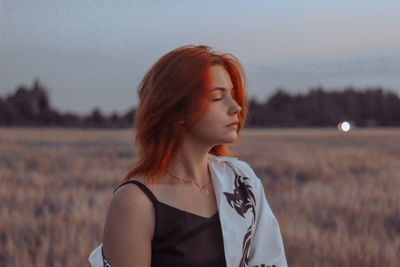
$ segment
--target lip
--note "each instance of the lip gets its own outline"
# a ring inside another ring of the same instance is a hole
[[[229,127],[233,125],[238,125],[239,121],[235,121],[231,123],[226,126],[227,127]]]

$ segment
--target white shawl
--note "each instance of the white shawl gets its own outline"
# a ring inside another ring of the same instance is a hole
[[[234,157],[220,156],[215,156],[209,153],[209,163],[212,180],[214,187],[221,225],[223,237],[224,248],[227,267],[283,267],[287,266],[283,243],[278,223],[266,199],[262,183],[248,164]],[[103,267],[103,260],[101,251],[102,243],[96,249],[92,251],[89,257],[89,261],[92,267]]]

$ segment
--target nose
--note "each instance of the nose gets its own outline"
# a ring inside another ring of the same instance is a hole
[[[232,104],[230,108],[231,113],[235,114],[240,112],[242,108],[241,107],[236,101],[234,98],[231,98]]]

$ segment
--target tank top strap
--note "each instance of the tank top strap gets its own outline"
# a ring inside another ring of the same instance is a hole
[[[140,182],[136,180],[129,180],[121,184],[115,189],[113,193],[115,193],[118,189],[124,185],[129,183],[134,184],[136,184],[150,199],[153,203],[155,205],[156,205],[158,201],[154,194],[151,191],[147,186]]]

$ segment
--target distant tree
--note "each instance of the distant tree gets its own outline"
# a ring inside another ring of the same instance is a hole
[[[104,127],[105,118],[102,113],[100,109],[97,107],[95,107],[91,113],[84,121],[87,124],[84,126],[95,127]]]
[[[71,113],[67,113],[60,115],[59,122],[60,125],[66,127],[82,127],[84,126],[83,119],[78,115]]]
[[[39,110],[40,113],[50,110],[48,95],[47,89],[40,85],[40,83],[39,79],[35,79],[34,82],[33,89],[33,93],[36,97],[37,99],[37,106]]]
[[[106,121],[107,127],[112,128],[122,128],[127,126],[123,118],[118,114],[119,113],[115,111],[108,117],[106,117]]]
[[[134,119],[136,112],[136,108],[133,108],[128,111],[127,111],[123,117],[123,119],[125,123],[128,127],[132,127],[134,124]]]
[[[0,125],[9,125],[7,119],[8,121],[8,114],[6,108],[6,103],[0,96]]]
[[[289,106],[291,101],[291,96],[287,93],[281,88],[279,88],[275,94],[271,96],[267,102],[267,104],[272,111],[277,112],[285,112]]]
[[[113,112],[110,117],[110,121],[113,122],[118,122],[120,119],[118,112]]]

